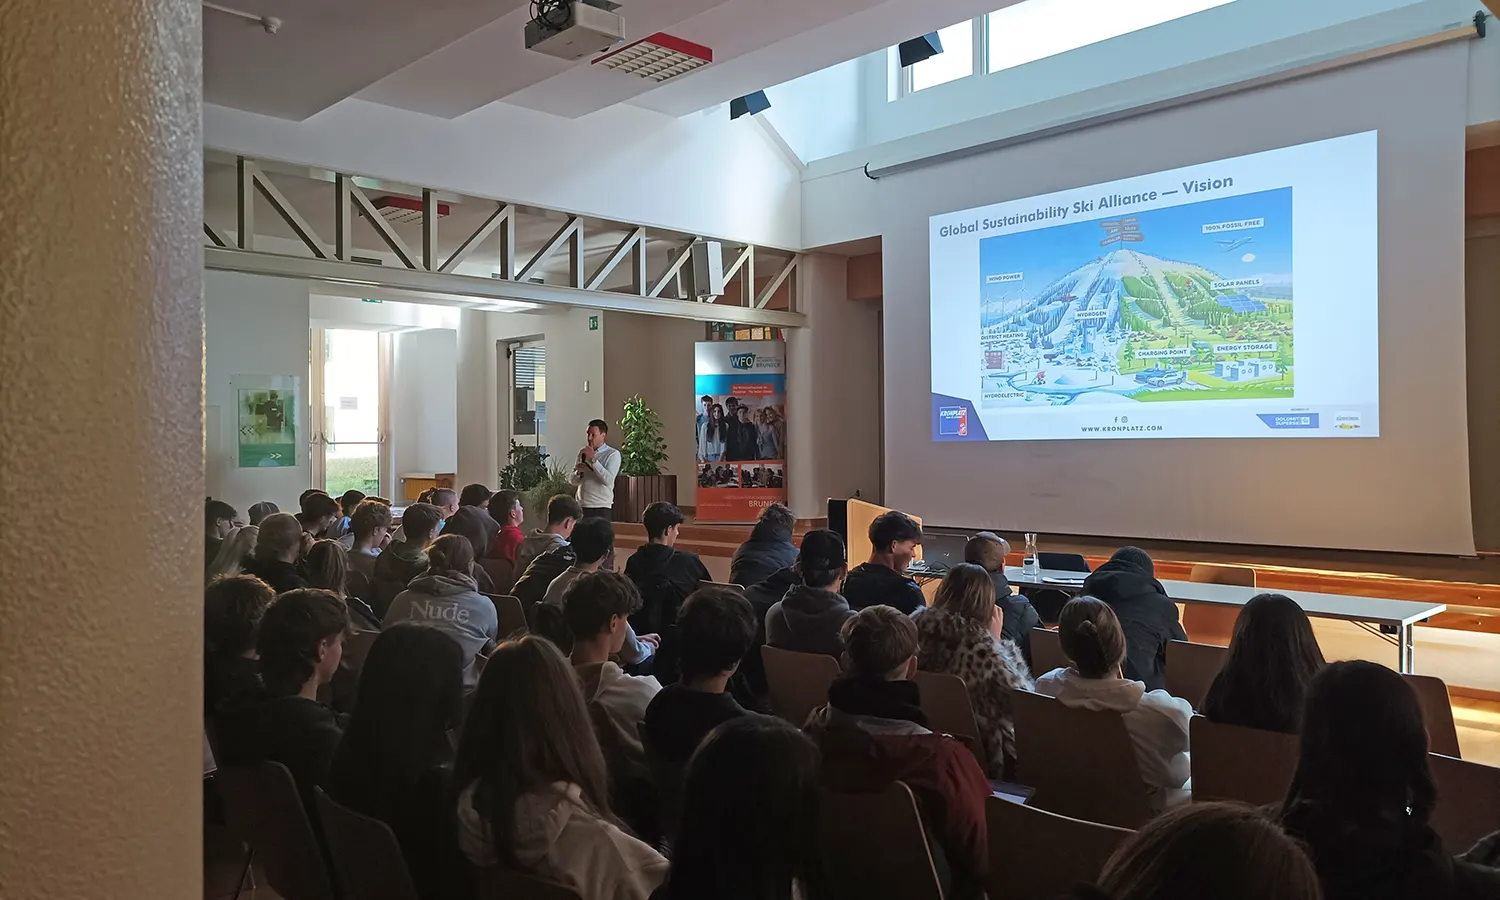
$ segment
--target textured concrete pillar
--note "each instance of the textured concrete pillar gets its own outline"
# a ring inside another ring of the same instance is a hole
[[[494,366],[495,346],[488,333],[489,314],[484,311],[465,309],[460,312],[457,357],[457,488],[472,483],[483,483],[494,489],[498,482],[497,374]]]
[[[14,0],[5,4],[0,34],[0,458],[0,896],[7,900],[200,897],[202,383],[201,234],[201,43],[198,0]]]

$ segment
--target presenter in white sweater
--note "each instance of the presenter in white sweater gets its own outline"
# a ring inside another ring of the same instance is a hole
[[[600,517],[612,522],[615,485],[621,466],[620,452],[607,444],[608,424],[596,418],[589,423],[586,434],[586,446],[579,451],[572,480],[578,490],[577,498],[586,517]],[[614,571],[614,553],[612,547],[601,568],[606,571]]]

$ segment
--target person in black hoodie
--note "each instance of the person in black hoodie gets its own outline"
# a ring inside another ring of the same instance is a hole
[[[254,555],[244,564],[243,572],[261,579],[272,587],[278,594],[310,586],[295,566],[305,548],[311,545],[311,540],[306,538],[302,525],[294,515],[277,512],[263,520],[260,526]]]
[[[1327,900],[1487,900],[1500,897],[1500,871],[1453,858],[1429,822],[1437,801],[1437,790],[1429,766],[1427,736],[1417,696],[1400,675],[1375,663],[1348,660],[1323,667],[1308,689],[1301,729],[1299,762],[1280,813],[1283,827],[1309,849]]]
[[[343,600],[329,590],[299,589],[280,595],[261,620],[257,644],[263,686],[226,701],[216,719],[219,761],[225,765],[255,765],[268,760],[287,766],[308,809],[313,809],[313,788],[323,782],[343,732],[344,719],[316,699],[320,687],[329,683],[338,669],[350,618]]]
[[[204,670],[204,714],[211,720],[222,703],[231,697],[257,688],[260,682],[259,663],[256,657],[257,634],[263,617],[275,598],[274,590],[254,576],[241,575],[218,578],[205,591],[204,627],[205,641]]]
[[[472,896],[467,865],[459,851],[451,780],[454,752],[452,733],[460,723],[463,699],[463,652],[457,643],[440,631],[412,623],[399,623],[382,633],[371,646],[359,678],[359,702],[335,754],[325,786],[331,799],[349,808],[387,823],[396,837],[421,900],[453,900]]]
[[[784,504],[774,503],[764,509],[748,540],[737,549],[731,563],[730,583],[746,587],[757,584],[778,571],[793,565],[798,552],[793,540],[795,518]]]
[[[1178,619],[1177,607],[1154,576],[1154,563],[1145,551],[1135,547],[1123,547],[1084,581],[1083,592],[1104,602],[1113,608],[1125,634],[1127,642],[1127,655],[1123,675],[1128,679],[1143,682],[1147,691],[1164,689],[1166,645],[1173,640],[1187,641],[1187,636]]]
[[[765,617],[765,643],[775,648],[810,653],[819,653],[837,657],[844,653],[840,632],[844,622],[856,614],[837,589],[847,572],[846,550],[841,537],[831,530],[814,530],[804,536],[796,567],[801,582],[788,589],[784,597],[770,608]]]
[[[677,507],[667,502],[657,502],[647,506],[642,519],[649,542],[634,552],[626,563],[625,573],[641,592],[643,607],[631,622],[638,632],[649,634],[666,634],[675,624],[679,608],[687,597],[697,589],[699,582],[713,579],[698,554],[675,549],[680,526],[686,518]]]
[[[749,602],[729,588],[709,587],[694,592],[681,607],[678,632],[681,639],[680,680],[657,693],[646,710],[642,731],[650,750],[672,763],[685,763],[704,738],[714,727],[728,720],[749,714],[728,691],[729,682],[752,647],[758,627]]]
[[[888,605],[908,615],[926,606],[925,598],[916,582],[904,574],[915,555],[915,549],[922,541],[922,528],[912,517],[898,511],[890,511],[878,517],[871,523],[868,534],[872,547],[870,559],[849,572],[843,587],[843,594],[852,609],[857,610],[876,605]]]

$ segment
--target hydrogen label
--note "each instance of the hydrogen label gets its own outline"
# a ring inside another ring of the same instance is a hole
[[[1109,314],[1107,309],[1099,309],[1095,310],[1082,310],[1075,312],[1074,316],[1077,321],[1105,320]]]

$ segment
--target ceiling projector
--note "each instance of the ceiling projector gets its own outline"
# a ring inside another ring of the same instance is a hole
[[[605,51],[624,40],[624,17],[616,12],[620,5],[609,0],[535,0],[532,4],[533,18],[525,26],[525,48],[566,60],[577,60]]]

